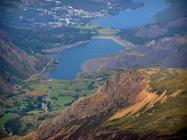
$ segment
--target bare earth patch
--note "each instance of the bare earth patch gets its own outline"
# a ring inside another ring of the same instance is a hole
[[[109,117],[109,121],[119,119],[126,116],[130,116],[137,113],[139,111],[144,108],[146,109],[144,110],[147,110],[153,107],[154,107],[155,104],[159,102],[162,103],[168,98],[172,97],[176,97],[181,91],[178,91],[173,93],[169,96],[166,95],[166,91],[165,90],[162,94],[158,95],[156,93],[148,91],[147,89],[149,88],[149,84],[148,83],[150,82],[146,82],[145,87],[138,95],[135,100],[135,102],[131,105],[122,109],[116,113],[110,118]]]

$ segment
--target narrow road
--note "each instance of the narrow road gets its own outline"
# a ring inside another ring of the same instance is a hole
[[[42,70],[39,74],[41,74],[46,71],[47,67],[52,63],[53,63],[54,59],[55,58],[51,57],[51,60],[44,66]]]
[[[45,97],[45,102],[42,108],[47,112],[48,112],[48,102],[50,101],[50,97],[51,91],[52,86],[49,80],[47,80],[48,89],[48,93],[46,99]],[[52,63],[53,63],[54,59],[53,56],[50,61],[44,66],[42,70],[39,74],[40,75],[45,72],[48,66]]]
[[[28,77],[30,78],[25,80],[25,82],[30,80],[31,79],[33,79],[33,77],[38,76],[39,76],[44,73],[49,65],[53,63],[54,59],[55,58],[51,57],[51,60],[45,65],[41,71],[37,73],[32,75],[33,76]]]
[[[50,100],[50,98],[51,90],[52,86],[49,80],[47,81],[48,87],[48,93],[46,98],[45,101],[43,109],[47,112],[48,112],[48,104]]]

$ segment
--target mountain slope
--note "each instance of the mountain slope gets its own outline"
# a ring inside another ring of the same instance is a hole
[[[36,57],[29,55],[27,53],[20,49],[14,46],[14,45],[9,39],[4,31],[0,30],[0,61],[1,73],[0,77],[1,89],[3,91],[7,91],[9,86],[10,87],[14,84],[17,78],[25,78],[38,71],[41,67],[42,63],[44,63],[45,62],[38,63],[39,61],[39,57],[36,56]]]
[[[168,139],[174,137],[176,134],[179,138],[186,137],[178,132],[186,128],[187,114],[185,106],[187,100],[186,93],[187,90],[185,85],[187,81],[186,70],[172,69],[161,69],[151,68],[147,69],[129,70],[124,72],[120,72],[113,76],[112,76],[110,80],[106,82],[105,86],[100,89],[98,89],[96,93],[90,96],[77,101],[68,108],[60,115],[53,119],[47,121],[39,127],[38,131],[32,134],[34,139],[49,139],[53,140],[58,139],[79,139],[83,140],[94,139],[149,139],[164,138]],[[178,80],[174,80],[177,76]]]

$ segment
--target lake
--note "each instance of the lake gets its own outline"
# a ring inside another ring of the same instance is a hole
[[[54,55],[60,58],[60,62],[55,69],[49,72],[49,77],[53,79],[57,79],[70,80],[75,79],[78,73],[81,72],[81,65],[89,59],[95,58],[108,56],[116,53],[123,49],[123,47],[112,40],[106,39],[93,39],[88,43],[84,44],[71,48],[65,50],[60,52],[50,53],[50,55]]]
[[[95,19],[94,22],[103,26],[108,27],[119,28],[123,29],[127,29],[144,25],[152,23],[154,23],[154,15],[161,11],[167,7],[167,4],[165,0],[132,0],[135,2],[143,2],[144,4],[145,5],[141,7],[134,10],[130,10],[130,9],[123,10],[116,15],[112,16],[103,17],[98,19]]]
[[[53,55],[58,56],[60,59],[60,63],[55,70],[49,72],[49,77],[53,79],[58,79],[71,80],[76,78],[77,74],[81,72],[81,67],[87,60],[95,58],[108,56],[116,53],[123,49],[124,48],[112,40],[102,39],[94,39],[89,42],[89,43],[81,45],[68,49],[65,50],[61,52],[56,52],[51,55]],[[122,29],[129,28],[138,27],[144,25],[154,22],[154,15],[161,11],[167,7],[167,3],[163,0],[134,0],[132,1],[139,2],[143,2],[145,6],[135,9],[137,10],[125,10],[121,11],[118,15],[110,16],[94,20],[94,22],[95,22],[104,26],[107,26],[117,28],[124,28]]]

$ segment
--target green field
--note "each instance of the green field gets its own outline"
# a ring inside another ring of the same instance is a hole
[[[32,79],[23,81],[19,85],[20,94],[6,98],[6,94],[1,94],[0,98],[1,97],[3,101],[2,104],[1,112],[7,112],[1,115],[0,120],[0,127],[3,128],[8,122],[16,119],[16,123],[21,124],[21,129],[17,132],[24,133],[28,131],[38,127],[38,125],[42,123],[42,121],[55,116],[60,112],[62,112],[65,107],[69,106],[75,101],[82,97],[84,97],[92,94],[97,87],[103,84],[105,80],[109,77],[109,74],[103,73],[98,73],[91,76],[84,74],[78,78],[72,81],[61,80],[57,80],[47,81],[47,79],[43,80],[37,79],[36,77]],[[48,113],[42,108],[42,104],[48,96],[49,92],[48,106]],[[104,79],[101,81],[95,80],[99,77]]]
[[[19,115],[15,113],[6,113],[1,117],[0,118],[0,128],[3,128],[6,122],[10,120],[12,120],[18,117],[19,117]]]
[[[85,24],[81,25],[78,25],[74,27],[79,29],[86,30],[92,30],[90,31],[96,35],[109,35],[107,36],[111,35],[115,35],[120,31],[117,29],[107,28],[102,26],[95,23],[91,23],[93,22]]]

